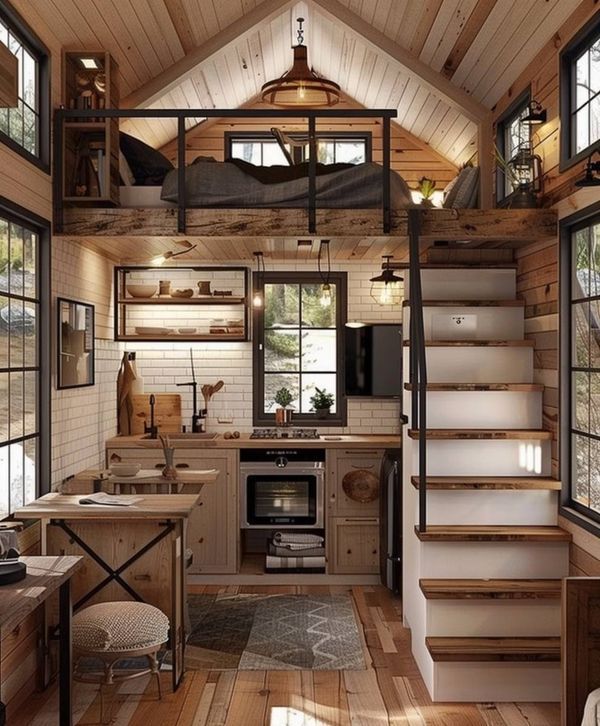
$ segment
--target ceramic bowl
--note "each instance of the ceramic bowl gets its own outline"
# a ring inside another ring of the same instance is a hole
[[[135,476],[141,469],[141,463],[120,462],[122,463],[114,463],[110,465],[110,471],[112,475],[119,477],[124,477]]]
[[[128,284],[126,287],[127,292],[133,297],[140,298],[149,298],[153,296],[157,291],[157,287],[156,282],[152,284]]]

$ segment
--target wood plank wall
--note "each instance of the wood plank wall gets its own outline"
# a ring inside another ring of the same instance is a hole
[[[396,124],[392,123],[391,165],[407,182],[411,188],[415,188],[419,178],[426,176],[436,180],[438,189],[442,189],[457,173],[456,167],[449,161],[430,148],[427,144],[409,133]],[[244,132],[269,131],[271,127],[276,126],[286,133],[297,131],[306,133],[306,121],[301,119],[289,119],[284,123],[275,118],[261,120],[245,119],[240,117],[207,122],[189,131],[186,137],[186,162],[191,163],[198,155],[211,156],[220,161],[224,160],[225,133],[229,131]],[[322,123],[317,125],[317,131],[328,132],[372,132],[372,156],[374,162],[382,163],[382,128],[381,121],[377,119],[370,120],[351,118],[344,118],[331,123]],[[162,147],[162,152],[175,163],[177,155],[176,140]],[[336,108],[357,109],[357,105],[344,99]],[[268,108],[263,104],[256,103],[250,108]]]
[[[557,207],[561,216],[582,206],[580,201],[583,195],[588,204],[600,200],[600,190],[586,190],[585,196],[580,192],[576,194],[575,180],[582,175],[585,161],[561,174],[559,170],[559,54],[562,48],[592,16],[600,11],[600,0],[584,0],[577,9],[493,109],[493,119],[497,120],[514,99],[530,86],[532,98],[539,101],[547,111],[548,122],[539,127],[534,137],[535,152],[542,158],[544,175],[544,206]],[[558,239],[552,242],[535,244],[516,250],[516,259],[518,263],[518,294],[526,300],[526,336],[535,340],[535,380],[545,385],[543,400],[544,428],[554,431],[552,446],[552,471],[555,476],[559,476],[558,439],[558,394],[559,292]],[[576,575],[600,575],[600,539],[561,517],[561,525],[573,533],[574,540],[571,546],[571,572]]]

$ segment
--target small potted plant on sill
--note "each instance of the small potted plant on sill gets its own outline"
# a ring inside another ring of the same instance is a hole
[[[310,399],[311,404],[316,413],[317,418],[324,419],[328,417],[330,413],[330,410],[334,403],[334,395],[325,391],[327,390],[315,387],[315,394]]]
[[[274,401],[279,405],[275,412],[276,426],[291,426],[293,409],[287,407],[293,401],[293,396],[289,389],[283,387],[277,391],[274,397]]]
[[[423,177],[418,180],[418,184],[417,189],[422,198],[420,202],[421,206],[430,208],[434,206],[432,198],[436,187],[436,182],[433,180],[426,177]]]

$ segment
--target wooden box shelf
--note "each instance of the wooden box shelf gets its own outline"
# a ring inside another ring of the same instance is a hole
[[[115,268],[115,340],[149,342],[240,342],[249,340],[249,270],[244,267],[183,267],[128,266]],[[131,294],[132,285],[151,287],[148,291],[136,290],[147,296],[137,297]],[[193,291],[190,297],[176,296],[178,290]],[[206,288],[210,288],[211,294],[207,294]],[[231,294],[214,294],[226,292]]]

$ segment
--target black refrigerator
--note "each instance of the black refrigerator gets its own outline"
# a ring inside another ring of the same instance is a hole
[[[381,463],[380,479],[380,575],[382,583],[396,595],[401,595],[402,589],[402,448],[386,450]]]

